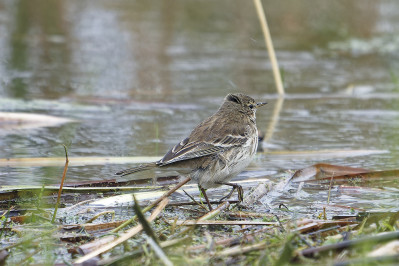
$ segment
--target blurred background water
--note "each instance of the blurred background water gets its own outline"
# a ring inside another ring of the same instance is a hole
[[[216,111],[226,94],[232,92],[243,92],[259,100],[267,100],[269,104],[257,112],[258,127],[263,133],[267,132],[277,100],[271,68],[259,23],[252,1],[228,0],[174,1],[88,0],[0,0],[0,111],[36,113],[69,118],[77,121],[57,126],[10,130],[6,125],[0,125],[0,158],[64,157],[63,143],[69,147],[69,156],[161,156],[172,146],[185,137],[196,124]],[[261,152],[247,170],[261,176],[302,168],[314,163],[323,162],[375,169],[398,169],[399,147],[399,2],[394,0],[296,1],[292,0],[274,1],[263,1],[287,93],[273,135],[262,145],[269,151],[327,151],[376,150],[386,152],[365,154],[361,156],[278,156]],[[0,185],[17,185],[58,183],[62,172],[62,167],[0,167]],[[114,178],[113,173],[130,165],[105,165],[69,166],[68,181],[96,180]]]

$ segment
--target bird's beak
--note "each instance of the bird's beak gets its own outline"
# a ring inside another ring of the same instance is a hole
[[[267,102],[260,102],[256,104],[256,106],[257,108],[267,104]]]

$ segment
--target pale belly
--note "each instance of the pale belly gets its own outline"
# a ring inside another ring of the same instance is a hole
[[[257,145],[257,138],[254,142],[247,146],[247,150],[243,152],[239,153],[235,153],[225,154],[226,158],[215,160],[211,167],[206,170],[199,170],[192,172],[191,177],[196,182],[205,189],[210,188],[217,187],[221,185],[220,183],[227,183],[233,178],[244,170],[251,162],[256,151]]]

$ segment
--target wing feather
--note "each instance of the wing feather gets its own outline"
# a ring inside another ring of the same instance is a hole
[[[231,148],[235,146],[239,146],[244,144],[248,139],[244,136],[236,136],[228,135],[221,139],[217,139],[216,141],[211,143],[207,142],[189,142],[189,138],[184,139],[183,141],[176,145],[159,161],[156,163],[160,166],[170,164],[175,162],[182,161],[205,156],[216,154],[223,151]]]
[[[186,138],[169,150],[162,159],[157,162],[157,165],[162,166],[177,162],[216,154],[232,148],[243,145],[248,141],[248,125],[244,123],[237,126],[237,123],[226,122],[224,118],[229,114],[220,114],[216,113],[201,123],[193,130],[188,138]]]

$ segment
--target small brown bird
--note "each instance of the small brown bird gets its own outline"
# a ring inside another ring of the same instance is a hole
[[[258,131],[256,125],[256,112],[257,108],[267,103],[256,103],[254,99],[246,95],[239,93],[226,95],[223,103],[217,112],[195,127],[189,136],[176,145],[166,153],[164,157],[158,161],[150,163],[145,163],[133,168],[127,169],[116,173],[116,175],[123,176],[156,167],[165,168],[174,167],[180,174],[187,175],[198,184],[200,189],[206,200],[210,210],[213,210],[206,193],[205,189],[217,187],[221,185],[228,185],[233,187],[232,191],[224,198],[230,197],[235,189],[238,189],[239,200],[242,201],[243,197],[242,186],[228,182],[248,166],[257,150],[258,142]]]

